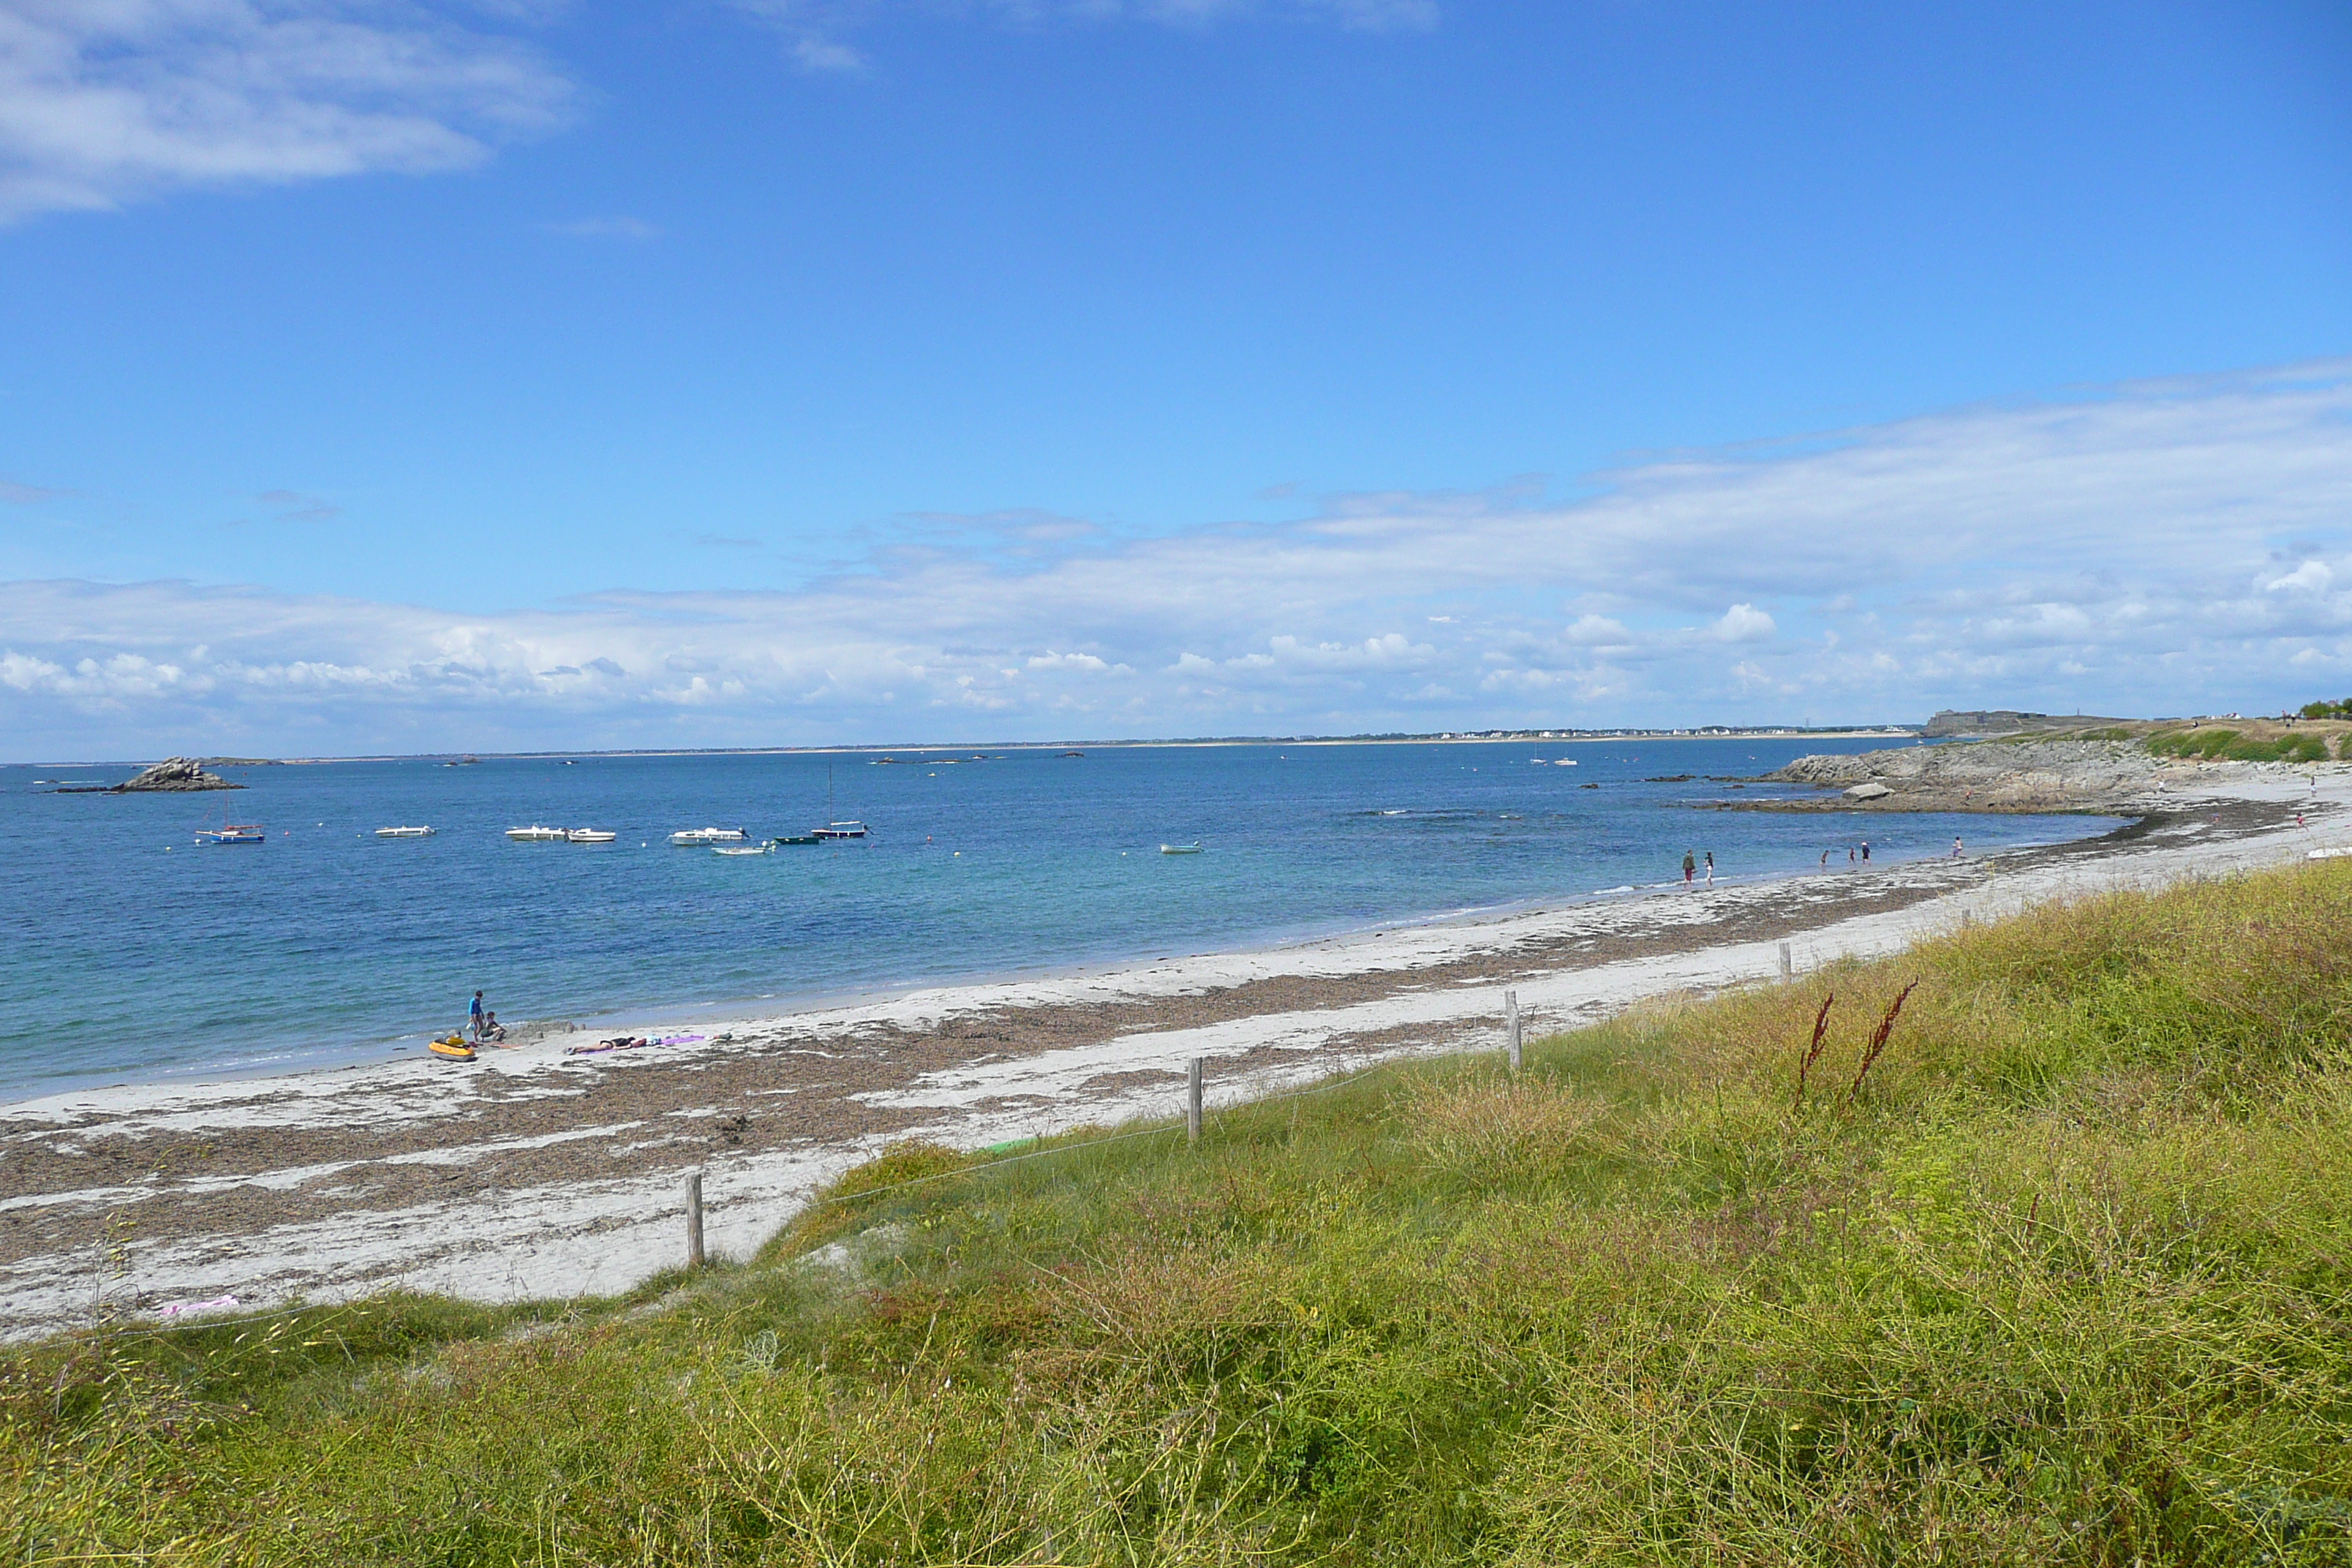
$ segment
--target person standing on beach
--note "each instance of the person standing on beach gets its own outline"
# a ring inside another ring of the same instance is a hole
[[[1693,853],[1686,851],[1682,862],[1682,871],[1686,887],[1692,883],[1696,868],[1696,862]]]
[[[1864,841],[1860,847],[1860,858],[1864,863],[1869,862],[1871,857],[1870,852],[1870,847],[1867,841]]]
[[[484,1026],[484,991],[478,989],[473,994],[469,1016],[469,1028],[478,1039],[481,1037]]]
[[[1961,838],[1956,837],[1950,854],[1952,858],[1959,858],[1964,857],[1964,847]]]
[[[1711,889],[1715,879],[1715,859],[1711,850],[1705,853],[1705,868],[1706,887]]]

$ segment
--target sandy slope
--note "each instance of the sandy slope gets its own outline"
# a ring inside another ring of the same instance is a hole
[[[1210,954],[1071,976],[931,991],[732,1026],[733,1038],[610,1056],[566,1057],[562,1037],[462,1068],[425,1058],[271,1079],[63,1094],[0,1110],[0,1333],[17,1335],[86,1320],[99,1304],[146,1311],[168,1301],[234,1295],[246,1305],[351,1296],[395,1283],[492,1300],[611,1291],[682,1258],[681,1175],[704,1169],[713,1249],[746,1253],[773,1231],[814,1186],[896,1136],[924,1135],[966,1146],[1180,1108],[1184,1062],[1208,1057],[1213,1105],[1389,1056],[1496,1045],[1506,984],[1541,1026],[1596,1019],[1643,997],[1769,979],[1786,940],[1801,970],[1839,955],[1891,952],[1924,933],[2058,896],[2289,861],[2352,832],[2352,765],[2302,768],[2226,764],[2164,770],[2136,803],[2154,814],[2137,835],[1984,860],[1932,863],[1686,894],[1679,890],[1483,921],[1413,927],[1265,952]]]

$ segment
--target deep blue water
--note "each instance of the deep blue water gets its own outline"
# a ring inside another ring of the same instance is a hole
[[[617,1016],[646,1009],[826,996],[1145,956],[1202,952],[1482,909],[1550,902],[1675,879],[1684,850],[1714,850],[1722,878],[1743,881],[1804,872],[1868,837],[1877,863],[1945,855],[1958,833],[1973,851],[2083,837],[2113,825],[2090,817],[1806,816],[1690,810],[1729,793],[1720,784],[1643,782],[1660,774],[1756,774],[1805,752],[1886,743],[1739,740],[1095,749],[1080,761],[1041,749],[954,765],[873,765],[874,753],[498,760],[457,768],[423,761],[229,769],[247,790],[185,795],[59,795],[36,779],[116,782],[131,769],[0,766],[0,1096],[16,1098],[83,1083],[233,1073],[383,1056],[460,1022],[474,987],[506,1018]],[[761,836],[803,831],[826,818],[829,769],[836,816],[866,819],[873,837],[737,859],[667,844],[676,828],[743,825]],[[617,830],[612,846],[509,843],[502,830],[530,822]],[[265,825],[265,845],[197,847],[193,832],[221,818]],[[373,829],[411,823],[436,826],[431,839],[382,842]],[[1203,855],[1163,858],[1158,844],[1199,838]]]

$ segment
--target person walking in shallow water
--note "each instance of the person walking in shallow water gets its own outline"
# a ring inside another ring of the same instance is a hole
[[[1711,850],[1705,853],[1705,864],[1706,884],[1708,889],[1712,889],[1715,878],[1715,859]]]
[[[1870,847],[1866,840],[1860,845],[1860,858],[1864,863],[1868,863],[1871,858]]]
[[[1696,862],[1694,855],[1687,849],[1682,862],[1682,871],[1686,888],[1692,883],[1696,868]]]

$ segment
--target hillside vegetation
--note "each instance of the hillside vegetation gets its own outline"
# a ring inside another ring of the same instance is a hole
[[[411,1297],[166,1335],[83,1336],[15,1351],[0,1368],[0,1552],[13,1563],[2347,1563],[2352,1547],[2352,866],[2344,863],[2053,909],[1781,986],[1647,1010],[1538,1045],[1516,1080],[1490,1056],[1397,1066],[1305,1096],[1214,1115],[1199,1148],[1162,1132],[991,1165],[915,1146],[863,1169],[754,1261],[657,1281],[629,1301],[495,1310]]]
[[[2148,750],[2160,755],[2221,760],[2257,762],[2320,763],[2331,760],[2328,737],[2307,730],[2261,737],[2248,734],[2237,728],[2200,728],[2194,730],[2162,730],[2149,734],[2144,742]]]

